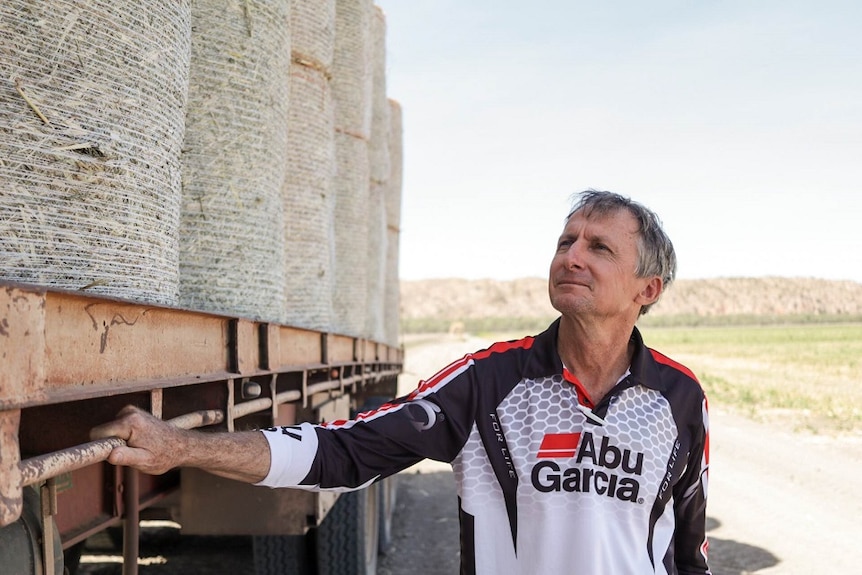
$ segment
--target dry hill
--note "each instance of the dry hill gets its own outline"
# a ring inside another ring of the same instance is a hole
[[[725,278],[702,280],[677,280],[647,316],[655,321],[670,321],[674,318],[703,318],[758,317],[766,321],[774,321],[783,317],[798,319],[862,319],[862,283],[805,278]],[[548,300],[546,279],[525,278],[509,281],[448,279],[401,281],[401,312],[406,332],[433,325],[437,328],[456,322],[472,323],[490,319],[531,319],[543,321],[556,315]]]

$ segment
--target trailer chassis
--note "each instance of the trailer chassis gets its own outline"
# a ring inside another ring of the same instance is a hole
[[[197,533],[298,534],[321,523],[335,497],[288,491],[275,508],[295,512],[293,517],[258,515],[253,522],[225,513],[208,513],[204,504],[214,476],[175,471],[156,477],[103,463],[113,447],[123,442],[116,438],[89,442],[89,429],[112,418],[123,405],[134,404],[184,429],[202,428],[230,431],[342,418],[374,398],[394,396],[403,361],[403,349],[370,340],[257,320],[92,296],[84,292],[69,292],[0,281],[0,515],[0,529],[21,520],[25,490],[31,486],[39,492],[41,572],[50,575],[57,569],[58,538],[65,550],[108,527],[124,525],[124,575],[137,573],[138,526],[142,511],[177,508],[173,495],[182,494],[183,527]],[[228,484],[230,494],[246,487]]]

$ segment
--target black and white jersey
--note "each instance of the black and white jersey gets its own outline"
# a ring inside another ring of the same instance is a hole
[[[271,469],[262,486],[336,490],[360,488],[427,458],[452,463],[460,502],[462,573],[505,574],[707,574],[705,521],[708,457],[707,400],[694,375],[686,368],[645,346],[636,328],[631,336],[636,350],[628,374],[595,406],[575,377],[564,368],[556,350],[559,320],[538,336],[500,343],[462,358],[421,383],[413,393],[351,420],[284,427],[264,431],[272,451]]]

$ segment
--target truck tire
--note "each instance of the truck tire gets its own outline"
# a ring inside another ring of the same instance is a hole
[[[387,554],[391,548],[393,539],[393,522],[397,493],[397,476],[394,475],[381,480],[378,484],[380,492],[378,497],[379,516],[379,534],[378,549],[380,554]]]
[[[310,575],[308,556],[308,538],[303,535],[262,535],[253,537],[253,552],[255,575]]]
[[[316,544],[318,575],[376,575],[379,529],[378,492],[377,484],[367,488],[342,494],[319,527],[316,534]]]
[[[43,532],[41,518],[41,501],[38,492],[33,487],[26,487],[23,493],[23,506],[21,515],[17,521],[0,529],[0,563],[3,575],[44,575],[42,546],[41,542]],[[55,525],[53,542],[54,550],[54,572],[60,574],[64,572],[63,553],[60,539]]]

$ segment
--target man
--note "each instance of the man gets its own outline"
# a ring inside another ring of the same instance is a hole
[[[121,419],[94,430],[94,437],[119,436],[129,443],[114,450],[108,461],[159,474],[175,466],[196,466],[224,476],[272,487],[360,488],[425,458],[453,463],[460,506],[462,573],[551,574],[707,574],[705,520],[708,454],[707,400],[692,372],[644,345],[635,324],[674,279],[676,263],[673,247],[652,211],[615,193],[589,191],[581,194],[567,219],[549,270],[549,296],[561,316],[541,335],[497,344],[456,361],[419,385],[415,391],[353,421],[316,426],[308,424],[259,432],[220,434],[180,431],[134,408],[121,412]]]

